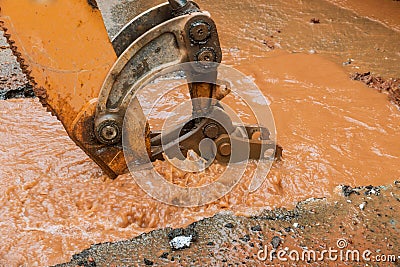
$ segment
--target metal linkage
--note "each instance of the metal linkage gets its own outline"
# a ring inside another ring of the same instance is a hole
[[[153,70],[183,62],[198,61],[205,61],[220,62],[222,56],[215,24],[209,16],[196,10],[194,13],[182,15],[170,19],[150,29],[135,40],[125,49],[108,75],[106,79],[100,94],[95,117],[95,133],[98,140],[104,144],[119,144],[123,118],[131,97],[144,80]],[[215,90],[216,72],[208,74],[211,83],[194,83],[189,85],[192,98],[203,97],[212,98]],[[173,10],[189,7],[192,2],[182,1],[170,1]],[[137,23],[141,21],[140,17],[128,24],[119,34],[126,35],[126,29],[133,29],[138,28]],[[113,41],[113,47],[124,48],[126,39],[117,37]],[[212,103],[204,103],[204,105],[194,108],[196,112],[206,112]],[[155,11],[142,15],[147,17]],[[160,6],[158,10],[164,10],[165,6]],[[122,43],[118,44],[119,39]],[[191,12],[195,10],[190,8]]]

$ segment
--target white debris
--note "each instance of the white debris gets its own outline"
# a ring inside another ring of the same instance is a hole
[[[293,224],[293,227],[296,228],[300,225],[296,222],[296,223]]]
[[[187,172],[199,172],[204,170],[208,167],[207,165],[207,161],[196,153],[195,151],[191,150],[190,149],[187,153],[187,157],[183,160],[173,157],[175,158],[170,158],[164,153],[163,155],[166,160],[174,166],[178,168]]]
[[[172,248],[177,250],[178,249],[182,249],[190,246],[192,239],[192,235],[188,236],[178,236],[172,239],[169,243]]]
[[[360,210],[364,210],[367,203],[368,202],[364,202],[359,205]]]

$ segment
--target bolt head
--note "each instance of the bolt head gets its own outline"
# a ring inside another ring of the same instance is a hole
[[[219,132],[219,130],[218,126],[214,123],[209,123],[211,124],[206,125],[203,132],[206,137],[213,139],[217,137]]]
[[[197,21],[199,22],[194,22],[191,26],[189,33],[190,36],[193,41],[198,42],[204,42],[209,38],[210,34],[210,30],[211,28],[209,24],[205,22],[201,21]]]
[[[112,140],[117,137],[118,133],[118,131],[115,127],[111,125],[106,125],[108,126],[103,127],[101,131],[101,134],[104,139],[108,140]]]
[[[104,121],[97,126],[96,134],[97,138],[100,142],[104,144],[111,145],[116,143],[120,141],[121,137],[121,132],[119,127],[116,121],[109,119]]]
[[[197,54],[197,61],[210,62],[214,62],[216,59],[216,55],[212,48],[206,48],[202,50]]]
[[[229,156],[231,153],[231,144],[229,143],[223,143],[218,147],[219,153],[223,156]]]

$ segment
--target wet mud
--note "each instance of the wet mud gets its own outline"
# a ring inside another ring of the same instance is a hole
[[[344,66],[349,73],[358,72],[371,72],[375,75],[395,78],[400,77],[400,69],[394,66],[400,66],[400,53],[399,49],[400,39],[398,28],[399,22],[400,2],[388,0],[379,1],[371,0],[365,1],[339,0],[323,1],[315,0],[299,1],[278,1],[247,0],[230,2],[230,6],[223,1],[201,1],[201,7],[210,11],[219,29],[219,35],[224,48],[224,61],[229,64],[235,63],[240,64],[241,59],[263,57],[266,52],[270,51],[271,47],[284,49],[293,53],[301,52],[328,56],[332,61]],[[384,11],[384,15],[376,15],[377,19],[371,20],[366,14],[376,14]],[[321,23],[311,23],[312,19],[317,19]],[[389,23],[382,23],[386,20],[392,20],[397,22]],[[363,13],[353,6],[356,5],[363,9]],[[341,7],[337,6],[340,1]]]
[[[256,258],[260,246],[298,248],[335,247],[336,238],[343,237],[352,242],[350,247],[398,254],[399,188],[392,182],[399,179],[400,145],[400,110],[383,95],[367,86],[379,84],[380,89],[392,77],[400,77],[399,33],[393,25],[366,18],[360,11],[343,9],[324,1],[256,1],[239,1],[229,6],[225,2],[203,1],[200,6],[210,10],[218,26],[224,53],[224,63],[235,67],[253,79],[270,102],[277,128],[278,141],[284,148],[284,160],[274,165],[265,182],[259,190],[253,193],[248,192],[249,176],[245,176],[232,192],[215,203],[196,208],[178,208],[159,203],[144,193],[128,174],[119,176],[116,180],[110,180],[101,171],[68,137],[61,124],[42,107],[37,99],[16,99],[0,102],[0,163],[0,198],[1,212],[0,235],[0,265],[13,266],[44,266],[69,261],[73,255],[93,244],[101,243],[73,257],[72,262],[66,265],[105,266],[168,264],[177,265],[198,264],[225,265],[232,263],[262,265]],[[185,228],[192,224],[198,238],[185,250],[172,250],[169,244],[171,228]],[[26,83],[16,63],[6,64],[11,57],[7,56],[2,59],[2,74],[9,83],[17,87]],[[191,185],[197,181],[180,179],[185,176],[159,161],[156,166],[168,179],[179,184]],[[369,188],[353,189],[358,186],[390,185],[379,189],[380,195],[365,195]],[[366,82],[350,80],[350,73],[369,71],[373,74],[370,82],[363,76],[356,79]],[[396,82],[391,82],[390,89],[381,91],[395,92]],[[221,167],[213,166],[210,173],[219,174]],[[5,72],[15,73],[19,78],[14,81]],[[309,198],[324,198],[319,200],[298,203]],[[351,186],[337,189],[340,184]],[[339,192],[347,197],[338,197]],[[365,202],[363,209],[358,206]],[[154,229],[171,227],[163,230]]]
[[[335,4],[343,8],[350,10],[358,15],[380,23],[388,28],[398,31],[400,31],[400,17],[392,14],[398,13],[400,8],[399,0],[376,1],[372,0],[329,0],[330,2]]]
[[[369,71],[365,73],[355,73],[350,77],[354,80],[360,81],[366,84],[368,87],[373,88],[377,90],[382,93],[387,93],[388,95],[388,99],[398,106],[400,107],[400,79],[385,79],[381,77],[372,75]]]
[[[71,263],[56,265],[60,267],[76,266],[220,266],[399,266],[400,254],[398,232],[400,197],[400,181],[391,185],[376,187],[371,186],[355,188],[341,186],[336,188],[338,194],[332,198],[309,199],[298,203],[294,209],[276,209],[269,211],[264,211],[257,216],[249,217],[236,216],[231,213],[225,213],[193,223],[184,229],[167,229],[156,230],[129,240],[112,243],[96,244],[72,257]],[[190,246],[177,250],[171,246],[171,240],[177,236],[191,237]],[[324,250],[333,252],[323,254]]]

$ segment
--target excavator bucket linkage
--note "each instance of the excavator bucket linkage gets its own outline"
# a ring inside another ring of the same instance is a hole
[[[148,1],[133,1],[130,6],[121,7],[121,1],[112,0],[24,0],[0,0],[0,25],[14,54],[17,58],[23,71],[27,76],[41,102],[61,121],[71,139],[89,155],[110,177],[114,178],[127,171],[121,140],[123,119],[133,94],[143,78],[154,70],[186,62],[210,61],[220,63],[222,56],[216,25],[207,12],[202,11],[196,3],[184,0],[171,0],[153,7],[148,7]],[[228,91],[221,92],[220,88],[212,83],[190,83],[189,88],[191,98],[205,97],[222,99]],[[149,155],[152,159],[160,158],[160,150],[156,156],[151,154],[157,149],[157,134],[149,131],[146,141]],[[204,113],[213,108],[212,103],[199,101],[193,108],[193,113]],[[199,132],[194,142],[186,142],[188,146],[198,146],[198,141],[207,136]],[[253,146],[253,157],[258,158],[262,152],[254,142]],[[217,77],[216,71],[211,74],[214,81]],[[250,127],[245,130],[252,131],[258,130]],[[144,117],[143,124],[148,126]],[[202,125],[209,125],[203,121]]]

